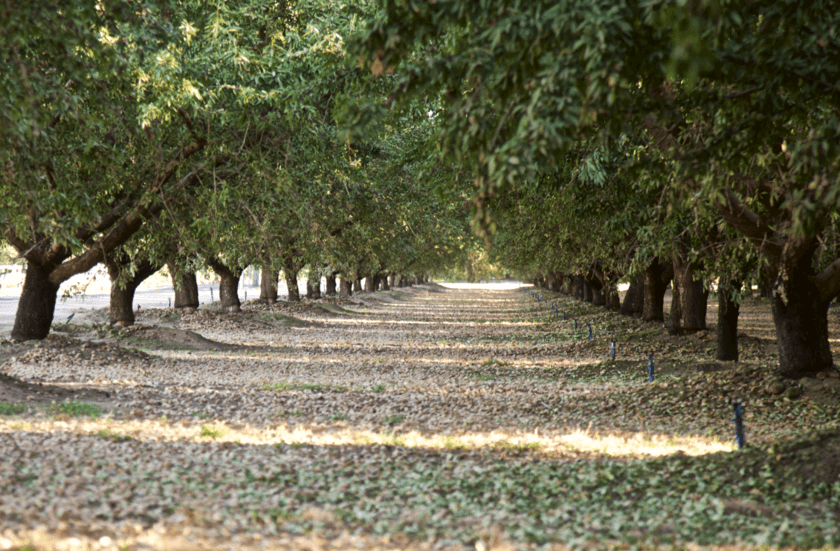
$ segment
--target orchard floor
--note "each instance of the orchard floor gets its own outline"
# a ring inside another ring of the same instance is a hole
[[[404,549],[727,548],[835,548],[840,546],[840,375],[791,383],[774,376],[774,334],[768,306],[759,302],[742,307],[741,363],[714,362],[714,333],[670,337],[660,324],[645,323],[547,293],[558,313],[515,285],[441,287],[431,284],[355,297],[269,306],[248,303],[239,315],[223,315],[210,308],[188,314],[156,309],[140,310],[137,327],[108,328],[106,311],[82,312],[41,343],[0,344],[0,549],[190,549]],[[732,397],[744,404],[747,447],[738,451],[733,441]],[[832,347],[840,355],[840,316],[830,311]],[[653,353],[656,382],[648,382],[648,361]],[[617,359],[609,359],[609,342],[616,339]]]

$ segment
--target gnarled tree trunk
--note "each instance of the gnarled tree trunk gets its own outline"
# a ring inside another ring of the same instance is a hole
[[[238,297],[238,286],[243,270],[240,266],[228,267],[216,258],[208,258],[207,263],[211,268],[220,278],[219,291],[221,306],[223,311],[229,313],[236,313],[241,311],[241,303]]]
[[[129,266],[130,261],[127,257],[119,256],[115,258],[107,256],[105,262],[111,280],[110,295],[109,318],[110,324],[115,325],[129,326],[135,323],[135,314],[133,308],[133,300],[137,287],[144,281],[158,271],[159,266],[148,260],[144,260],[138,263],[133,274],[124,274],[125,269]]]
[[[373,274],[368,274],[365,278],[364,287],[365,293],[372,293],[376,291],[376,278]]]
[[[673,294],[669,324],[669,332],[676,334],[682,334],[694,332],[706,329],[706,316],[708,292],[704,287],[703,282],[695,279],[695,272],[700,269],[700,265],[687,261],[687,247],[677,247],[673,256],[674,275],[673,280]]]
[[[175,261],[168,261],[167,265],[175,292],[174,308],[191,312],[199,307],[199,300],[197,282],[195,272],[191,272],[179,269]]]
[[[381,288],[383,291],[387,291],[391,289],[390,288],[389,278],[388,274],[384,274],[381,278]]]
[[[622,315],[628,316],[641,315],[644,307],[644,274],[638,274],[631,279],[629,287],[621,304],[619,311]]]
[[[24,282],[11,335],[13,340],[30,340],[47,338],[52,323],[59,286],[50,282],[49,277],[51,271],[32,261],[28,261]]]

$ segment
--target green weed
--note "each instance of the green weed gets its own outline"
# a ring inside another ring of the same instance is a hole
[[[214,426],[206,424],[201,427],[200,436],[205,437],[216,438],[220,438],[226,435],[229,431],[226,427],[222,426]]]
[[[27,406],[25,404],[19,403],[0,402],[0,415],[13,415],[25,412],[27,410]]]

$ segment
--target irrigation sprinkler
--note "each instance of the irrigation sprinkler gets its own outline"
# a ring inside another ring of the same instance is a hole
[[[649,359],[647,370],[649,382],[655,382],[654,354],[650,352]]]
[[[744,433],[743,418],[743,404],[736,398],[732,398],[731,403],[734,415],[733,420],[735,427],[735,439],[739,450],[743,448],[746,445]]]

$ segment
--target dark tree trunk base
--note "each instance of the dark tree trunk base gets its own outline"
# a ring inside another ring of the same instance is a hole
[[[641,315],[644,307],[644,274],[639,274],[631,279],[629,287],[621,304],[619,311],[622,315],[628,316]]]
[[[237,313],[241,311],[241,303],[238,297],[238,291],[239,281],[243,270],[237,266],[232,268],[215,259],[208,259],[207,262],[210,267],[220,277],[219,291],[221,306],[223,311],[227,313]]]
[[[127,265],[127,260],[117,259],[108,259],[106,263],[111,281],[109,319],[111,325],[129,326],[134,324],[136,320],[133,308],[133,301],[137,287],[144,281],[153,275],[158,270],[158,266],[153,265],[149,260],[142,261],[137,267],[132,277],[124,281],[121,289],[119,279],[121,273]]]
[[[828,302],[820,299],[817,290],[810,277],[810,266],[803,266],[793,277],[785,281],[780,277],[775,286],[772,301],[772,309],[779,353],[779,373],[784,377],[796,379],[829,369],[834,365],[828,339]]]
[[[28,262],[23,288],[20,296],[14,324],[11,334],[12,340],[41,340],[48,336],[53,319],[58,290],[58,286],[52,284],[49,280],[50,271],[32,262]]]
[[[716,334],[717,334],[716,359],[720,361],[730,361],[737,362],[739,357],[737,331],[740,306],[733,300],[732,292],[740,290],[742,282],[732,281],[727,284],[718,286],[718,310]]]
[[[194,272],[185,272],[179,275],[174,263],[168,262],[167,264],[175,291],[175,295],[174,308],[190,313],[196,310],[199,305],[197,282],[196,276]]]
[[[336,274],[330,274],[326,276],[326,288],[325,292],[326,296],[336,296],[336,286],[337,288],[336,279]]]
[[[666,268],[655,259],[645,270],[643,276],[644,287],[643,296],[643,310],[642,317],[644,321],[664,321],[664,297],[667,287],[667,283],[664,276]]]
[[[340,280],[340,298],[344,298],[352,296],[352,285],[350,281],[343,277]]]

